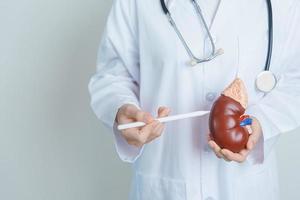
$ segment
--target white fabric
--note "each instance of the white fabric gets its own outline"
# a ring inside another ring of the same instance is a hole
[[[122,160],[133,163],[134,170],[133,185],[130,199],[137,200],[264,200],[278,199],[278,191],[276,161],[273,147],[279,135],[299,126],[300,100],[300,31],[299,0],[273,0],[274,24],[274,45],[271,69],[276,75],[279,81],[275,89],[266,95],[256,90],[255,85],[256,75],[263,70],[266,58],[268,37],[267,12],[265,0],[222,0],[211,29],[217,48],[223,48],[226,53],[210,62],[191,67],[186,64],[189,60],[188,54],[162,11],[159,0],[116,0],[110,13],[104,35],[100,46],[97,73],[92,77],[89,87],[92,99],[91,104],[99,119],[114,131],[118,154]],[[155,115],[158,107],[162,105],[170,107],[174,114],[210,109],[214,100],[220,93],[237,75],[244,80],[249,94],[249,106],[246,112],[258,118],[263,128],[263,136],[246,162],[241,164],[219,160],[207,146],[208,116],[200,118],[168,123],[162,136],[141,148],[136,148],[127,144],[115,127],[115,118],[118,108],[128,102]],[[170,0],[169,7],[180,31],[195,55],[200,58],[210,53],[210,44],[205,31],[191,3],[185,0]],[[205,11],[206,1],[199,1]],[[211,14],[205,16],[211,18]]]

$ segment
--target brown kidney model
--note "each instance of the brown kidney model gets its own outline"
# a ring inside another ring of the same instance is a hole
[[[240,116],[243,115],[247,106],[247,94],[246,89],[241,79],[237,78],[223,91],[221,95],[214,103],[212,107],[209,119],[209,127],[213,140],[222,148],[224,148],[236,153],[246,148],[246,146],[249,136],[249,134],[246,128],[240,126]]]

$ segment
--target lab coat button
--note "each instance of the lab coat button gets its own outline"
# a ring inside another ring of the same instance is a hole
[[[215,100],[216,96],[216,93],[209,92],[208,94],[207,92],[206,99],[206,100],[211,102]]]

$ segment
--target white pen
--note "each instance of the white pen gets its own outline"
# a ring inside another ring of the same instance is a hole
[[[207,114],[211,112],[209,111],[195,111],[197,112],[193,112],[184,114],[175,115],[161,118],[154,119],[156,120],[163,123],[173,121],[190,118],[199,117]],[[134,123],[122,124],[121,124],[117,126],[118,130],[122,130],[132,128],[141,127],[146,125],[146,123],[142,122],[132,122]]]

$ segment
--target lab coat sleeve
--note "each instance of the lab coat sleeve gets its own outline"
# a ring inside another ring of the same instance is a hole
[[[299,12],[297,11],[293,17],[290,29],[289,28],[286,46],[282,53],[284,60],[285,66],[271,66],[271,69],[276,70],[276,74],[279,80],[275,88],[271,92],[267,94],[257,103],[248,107],[246,113],[255,117],[259,120],[262,128],[263,136],[258,143],[252,152],[249,157],[249,161],[253,163],[262,163],[274,146],[280,134],[283,133],[288,132],[300,126],[300,53],[299,49],[300,45],[300,19]],[[299,2],[298,4],[297,3],[299,9]]]
[[[115,121],[118,110],[123,104],[132,104],[139,108],[139,86],[138,82],[139,66],[139,58],[137,40],[136,24],[134,20],[136,20],[133,2],[132,0],[115,0],[109,15],[107,23],[98,53],[97,70],[96,74],[91,79],[89,85],[89,89],[91,97],[91,107],[97,116],[109,129],[114,134],[116,150],[119,156],[123,161],[133,163],[142,152],[142,148],[137,148],[128,144],[116,128],[116,123]]]

